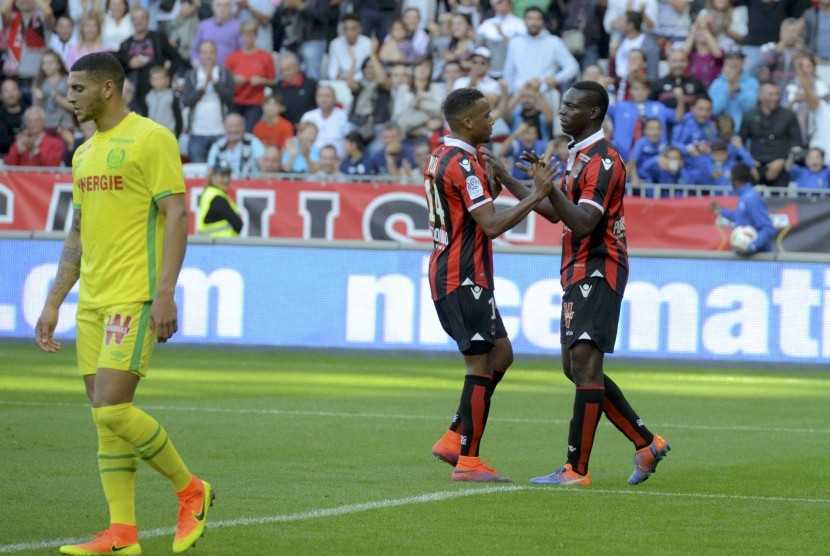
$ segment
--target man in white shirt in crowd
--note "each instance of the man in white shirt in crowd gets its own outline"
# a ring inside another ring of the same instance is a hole
[[[507,51],[510,40],[518,35],[527,35],[527,27],[522,19],[512,13],[512,0],[493,0],[492,4],[494,11],[494,16],[483,21],[476,30],[478,40],[491,51],[491,76],[496,77],[502,77]]]
[[[653,32],[658,16],[658,5],[657,0],[608,0],[605,14],[603,20],[603,25],[606,31],[610,36],[610,42],[618,44],[623,38],[627,22],[625,15],[627,11],[635,11],[641,13],[643,18],[642,28],[646,32]]]
[[[301,117],[301,122],[311,121],[318,127],[318,133],[313,147],[320,148],[330,144],[336,148],[338,157],[342,158],[344,153],[344,146],[345,135],[350,131],[351,125],[348,121],[346,111],[336,105],[336,93],[330,85],[318,85],[315,97],[317,108],[307,112]]]
[[[361,67],[363,63],[370,55],[372,51],[372,42],[370,38],[362,34],[362,27],[359,17],[353,14],[347,14],[342,21],[342,34],[331,41],[329,46],[328,55],[327,78],[331,80],[346,80],[353,65],[355,69],[353,81],[358,82],[362,79]]]

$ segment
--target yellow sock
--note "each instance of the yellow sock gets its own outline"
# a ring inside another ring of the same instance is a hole
[[[112,432],[109,428],[96,424],[98,431],[99,446],[98,455],[98,462],[102,485],[108,503],[110,515],[110,524],[115,523],[136,526],[135,511],[135,478],[137,466],[137,458],[131,446]]]
[[[191,475],[179,454],[170,441],[166,432],[156,420],[130,403],[102,407],[93,410],[96,422],[107,427],[122,439],[132,446],[136,453],[153,468],[172,481],[174,490],[179,491],[187,487],[191,479]]]

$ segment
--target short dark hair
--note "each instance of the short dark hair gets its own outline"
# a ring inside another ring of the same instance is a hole
[[[480,99],[485,98],[483,93],[477,89],[473,88],[460,88],[449,93],[443,102],[442,109],[445,118],[449,124],[451,129],[455,130],[456,124],[462,120],[468,113],[474,104]]]
[[[711,104],[712,103],[712,99],[705,93],[699,93],[695,98],[692,104],[694,106],[698,101],[702,100],[707,101]]]
[[[536,6],[530,6],[525,9],[523,16],[525,16],[529,13],[534,11],[539,13],[542,17],[544,21],[545,15],[543,10],[540,7]]]
[[[355,14],[353,13],[349,13],[351,14],[346,14],[342,19],[343,24],[347,21],[354,21],[361,24],[362,25],[360,18]]]
[[[600,108],[600,112],[599,123],[601,124],[606,115],[609,104],[609,96],[607,90],[601,84],[591,81],[580,81],[573,84],[572,88],[580,91],[587,92],[594,106]]]
[[[641,12],[635,11],[628,11],[625,13],[626,21],[627,23],[631,23],[638,32],[641,31],[643,22],[643,16]]]
[[[743,162],[739,161],[733,164],[730,173],[730,178],[732,182],[741,184],[749,182],[752,182],[752,175],[751,168]]]
[[[87,72],[96,82],[103,83],[108,80],[112,80],[120,96],[125,80],[125,75],[123,67],[116,57],[111,52],[95,52],[83,56],[74,63],[71,68],[70,72]]]
[[[345,135],[344,140],[353,143],[359,150],[363,151],[365,147],[365,142],[361,133],[354,129]]]

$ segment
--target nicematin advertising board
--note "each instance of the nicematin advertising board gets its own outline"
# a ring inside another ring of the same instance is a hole
[[[190,245],[180,277],[177,298],[180,312],[179,331],[173,342],[335,348],[452,351],[456,349],[439,325],[430,296],[427,275],[428,251],[225,245]],[[630,279],[625,296],[615,353],[629,357],[813,363],[830,363],[830,269],[825,264],[737,260],[632,258]],[[561,290],[558,255],[496,253],[496,300],[517,354],[558,354]],[[0,256],[6,263],[0,275],[0,337],[32,338],[34,326],[56,270],[62,242],[0,239]],[[74,334],[77,286],[62,306],[56,336],[70,340]]]

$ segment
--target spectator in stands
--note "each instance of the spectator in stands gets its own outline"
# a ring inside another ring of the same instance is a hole
[[[723,63],[723,52],[715,36],[707,25],[699,20],[693,24],[688,36],[682,47],[689,60],[689,74],[698,78],[706,88],[720,74]]]
[[[387,34],[395,17],[395,13],[397,6],[397,0],[359,0],[355,5],[355,13],[359,13],[363,29],[367,31],[370,38],[373,36],[378,41],[382,41]]]
[[[648,34],[652,34],[658,17],[658,0],[607,0],[605,13],[603,17],[603,25],[609,36],[612,51],[622,42],[628,23],[626,12],[636,12],[641,14],[642,20],[642,30]]]
[[[403,139],[403,135],[399,127],[393,122],[386,123],[381,132],[381,140],[382,148],[374,155],[372,159],[378,174],[387,175],[394,177],[401,177],[405,159],[409,163],[410,167],[414,165],[414,158],[410,150],[406,148]]]
[[[344,137],[351,129],[346,112],[336,105],[336,93],[330,85],[319,85],[315,96],[317,108],[305,113],[301,118],[301,122],[312,121],[317,127],[318,132],[315,145],[318,149],[325,145],[332,144],[338,149],[338,157],[344,150]]]
[[[66,62],[67,68],[71,68],[74,63],[81,57],[88,54],[98,52],[111,51],[115,48],[105,43],[102,38],[102,23],[100,14],[96,13],[85,13],[80,20],[80,29],[78,41],[69,50],[66,56]]]
[[[347,78],[347,84],[353,95],[353,99],[348,117],[348,122],[357,129],[366,141],[371,141],[375,138],[381,127],[385,122],[389,121],[392,115],[392,97],[389,87],[389,80],[376,55],[372,53],[363,63],[361,70],[362,77],[359,81],[354,78],[351,71]],[[318,96],[320,93],[321,85],[318,89]]]
[[[168,38],[171,43],[177,50],[181,59],[189,61],[194,39],[200,22],[198,15],[198,9],[193,0],[180,0],[179,16],[168,22],[165,27]]]
[[[632,100],[619,102],[609,107],[606,115],[613,120],[614,128],[614,144],[618,150],[623,162],[628,162],[630,155],[635,143],[644,135],[647,119],[658,119],[661,124],[661,130],[664,134],[660,141],[666,141],[665,131],[670,123],[675,124],[683,119],[685,109],[683,103],[678,100],[677,107],[673,110],[659,102],[648,100],[650,88],[649,82],[643,78],[632,79],[631,86]],[[681,94],[678,89],[677,94],[679,99]]]
[[[790,154],[787,160],[786,169],[790,174],[791,178],[799,189],[808,189],[825,190],[830,189],[830,168],[824,164],[825,154],[824,148],[813,147],[806,151],[806,156],[802,149],[793,149]],[[796,161],[797,158],[801,160]]]
[[[691,175],[689,184],[727,186],[731,185],[730,174],[731,168],[738,160],[730,160],[729,155],[729,144],[722,139],[718,138],[711,143],[711,152],[691,159],[687,159],[687,169]]]
[[[397,87],[393,92],[393,105],[392,119],[409,139],[426,137],[430,132],[429,120],[436,118],[444,119],[441,110],[441,104],[445,95],[444,89],[431,81],[433,66],[431,58],[426,58],[416,65],[408,82]],[[457,82],[464,78],[458,78]]]
[[[643,182],[649,184],[665,185],[688,184],[693,182],[685,165],[683,154],[678,148],[670,146],[655,157],[647,160],[639,167],[638,172]],[[647,196],[652,196],[650,189],[647,189]],[[667,192],[663,192],[662,197],[669,196]]]
[[[661,120],[656,118],[646,120],[643,137],[639,138],[634,144],[628,161],[626,165],[626,172],[633,186],[639,186],[642,179],[649,179],[649,176],[640,174],[640,169],[647,162],[658,156],[668,148],[668,143],[665,137],[665,131]]]
[[[412,148],[414,164],[410,165],[409,161],[405,159],[402,164],[402,177],[408,177],[419,181],[423,180],[424,172],[430,157],[432,150],[428,141],[424,140],[417,140]]]
[[[374,175],[376,172],[372,159],[366,151],[366,144],[361,134],[356,131],[350,131],[345,138],[345,155],[340,165],[340,172],[345,175],[360,176]]]
[[[429,35],[421,24],[421,16],[420,11],[416,8],[412,7],[404,10],[401,19],[406,30],[406,36],[416,61],[425,58],[428,54],[430,39]]]
[[[807,48],[814,53],[817,58],[823,62],[830,62],[830,0],[819,0],[817,6],[808,8],[802,15],[804,22],[805,37],[804,41]]]
[[[242,40],[242,48],[230,53],[225,62],[225,67],[232,73],[235,84],[232,110],[243,115],[246,120],[246,131],[252,131],[254,126],[261,118],[265,87],[273,85],[276,77],[276,73],[271,53],[257,48],[256,43],[258,28],[258,24],[252,21],[246,21],[240,25]]]
[[[62,15],[56,19],[55,28],[48,41],[48,49],[52,50],[58,54],[66,67],[71,67],[67,62],[67,56],[72,48],[78,43],[74,33],[74,23],[68,16]]]
[[[224,122],[225,134],[211,146],[207,161],[210,166],[214,166],[219,159],[224,159],[229,163],[234,177],[246,178],[258,173],[258,160],[263,156],[265,148],[261,141],[252,134],[245,131],[245,120],[240,114],[230,113],[225,118]]]
[[[687,37],[691,25],[690,10],[691,0],[658,0],[658,7],[657,20],[654,29],[654,33],[661,43],[670,47],[676,43],[682,43]]]
[[[441,63],[445,63],[453,61],[459,62],[463,68],[467,68],[469,59],[475,46],[475,33],[468,16],[460,13],[454,13],[451,19],[451,39],[446,49],[441,52]]]
[[[14,142],[14,138],[22,128],[23,124],[23,116],[24,112],[27,107],[23,102],[22,93],[17,82],[13,79],[7,78],[0,83],[0,155],[6,155]]]
[[[123,42],[129,39],[135,32],[130,14],[130,8],[127,0],[106,0],[106,10],[104,16],[101,33],[101,41],[113,50],[117,50]]]
[[[826,98],[830,93],[830,86],[816,76],[816,59],[810,52],[798,52],[793,59],[793,63],[796,67],[797,77],[787,84],[783,94],[782,105],[790,109],[796,114],[802,133],[802,144],[806,145],[810,143],[816,131],[817,107],[817,99]],[[807,90],[812,91],[809,99],[807,94]]]
[[[441,72],[441,81],[443,82],[445,94],[446,94],[454,89],[454,82],[465,74],[461,66],[458,62],[447,62]]]
[[[41,167],[58,167],[62,162],[65,150],[65,143],[56,136],[50,135],[45,132],[45,115],[43,109],[37,106],[27,108],[23,115],[23,128],[16,134],[14,142],[4,160],[5,165]]]
[[[702,95],[693,104],[690,113],[686,114],[681,122],[673,128],[672,134],[671,145],[680,149],[686,159],[710,152],[712,141],[717,137],[717,128],[711,120],[712,102],[708,96]]]
[[[281,161],[282,157],[282,151],[277,147],[273,145],[267,145],[263,155],[259,161],[259,175],[278,173],[282,171]]]
[[[743,5],[733,6],[730,0],[707,0],[705,8],[699,12],[696,21],[708,27],[716,38],[722,50],[727,52],[741,45],[747,33],[747,8]]]
[[[275,89],[281,94],[286,109],[284,115],[294,125],[298,124],[302,115],[316,107],[315,99],[317,87],[317,81],[306,76],[300,70],[299,60],[294,53],[288,51],[281,53],[279,60],[280,72],[281,79],[277,82]]]
[[[361,68],[364,62],[373,52],[371,39],[362,34],[362,28],[359,17],[354,14],[347,14],[342,20],[342,34],[331,41],[328,52],[327,76],[329,80],[346,80],[350,71],[354,68],[354,79],[358,81],[362,78]]]
[[[532,81],[525,84],[520,91],[511,97],[508,107],[508,123],[513,131],[523,122],[532,121],[540,131],[540,140],[549,141],[551,136],[554,112],[546,97],[541,91],[537,82]]]
[[[496,137],[509,134],[509,130],[506,119],[510,97],[507,82],[503,79],[498,81],[490,76],[491,58],[491,52],[486,47],[480,46],[475,49],[470,59],[470,70],[468,76],[461,76],[453,82],[453,89],[470,87],[475,88],[482,92],[490,104],[492,109],[491,115],[494,121],[493,135]],[[435,115],[440,116],[440,112]]]
[[[282,165],[282,171],[290,173],[313,173],[317,171],[319,159],[319,149],[314,146],[317,136],[317,126],[311,121],[307,121],[300,123],[297,127],[297,132],[296,136],[286,141],[286,146],[283,152]]]
[[[645,54],[642,50],[634,49],[629,52],[627,63],[627,75],[620,77],[613,81],[615,90],[614,98],[614,102],[619,102],[631,100],[630,86],[632,81],[645,79],[648,82],[648,69]]]
[[[681,88],[687,113],[696,99],[701,95],[706,93],[706,89],[698,78],[688,75],[688,68],[689,64],[688,57],[684,51],[678,48],[671,51],[668,56],[669,73],[654,84],[650,98],[661,102],[671,108],[676,108],[677,103],[676,88]]]
[[[2,21],[3,32],[7,40],[3,72],[7,76],[17,79],[25,96],[28,92],[29,88],[39,69],[41,56],[45,52],[48,34],[55,22],[54,14],[48,0],[4,0],[0,6],[0,14]]]
[[[150,71],[150,81],[152,89],[147,93],[145,100],[148,110],[148,117],[155,122],[166,127],[177,137],[182,133],[183,123],[179,100],[170,86],[170,76],[162,66],[154,66]]]
[[[524,20],[528,31],[527,35],[516,36],[509,42],[505,67],[504,77],[508,84],[511,94],[518,93],[528,82],[539,83],[541,93],[567,85],[579,75],[579,65],[560,38],[547,31],[543,11],[535,7],[530,7],[525,11]]]
[[[739,133],[744,145],[748,144],[750,153],[756,161],[760,184],[787,187],[790,178],[785,170],[785,162],[792,148],[801,146],[801,131],[795,114],[790,110],[780,106],[780,89],[775,83],[766,83],[760,86],[758,107],[745,113]]]
[[[386,70],[389,76],[390,90],[393,91],[403,84],[409,84],[412,78],[412,69],[410,66],[403,64],[395,64]],[[427,57],[428,60],[432,61],[431,57]],[[432,63],[430,63],[430,67],[432,67]]]
[[[762,46],[760,51],[761,63],[758,69],[758,78],[761,83],[772,82],[783,87],[797,77],[797,71],[794,57],[803,49],[804,45],[802,38],[804,31],[804,20],[789,17],[782,22],[780,28],[780,37],[777,42],[771,42]]]
[[[378,50],[378,57],[384,66],[388,67],[394,64],[403,64],[410,65],[414,59],[414,52],[407,38],[406,29],[402,21],[397,19],[391,23],[389,34],[384,39]]]
[[[622,37],[618,44],[612,44],[609,56],[614,62],[614,76],[619,77],[628,76],[628,60],[630,52],[635,49],[642,50],[646,56],[648,79],[653,82],[657,80],[660,55],[659,47],[653,37],[642,31],[643,21],[643,15],[639,12],[627,11],[625,15],[626,21]]]
[[[263,106],[263,119],[255,124],[253,130],[253,134],[257,137],[267,146],[275,146],[282,150],[287,140],[295,135],[293,125],[281,115],[285,110],[281,95],[278,93],[274,93],[265,99]]]
[[[747,57],[745,69],[752,75],[758,74],[761,60],[761,47],[769,43],[777,43],[780,38],[780,30],[782,22],[788,17],[798,18],[809,4],[803,1],[797,0],[780,1],[772,0],[746,0],[748,15],[748,31],[744,41],[743,48]],[[763,82],[767,79],[759,74],[759,81]]]
[[[336,149],[333,145],[324,145],[320,150],[318,169],[313,175],[314,178],[321,181],[334,180],[341,177],[339,170],[340,162]]]
[[[337,28],[339,8],[337,3],[330,0],[305,0],[301,2],[300,15],[302,22],[302,42],[299,49],[303,62],[304,74],[310,78],[318,81],[323,77],[322,70],[323,61],[328,44],[337,36]]]
[[[183,104],[190,109],[189,118],[189,128],[188,157],[192,163],[206,163],[211,146],[224,134],[223,117],[228,111],[233,97],[234,87],[233,78],[229,71],[216,64],[216,47],[212,41],[206,40],[199,45],[199,65],[186,73],[183,94]]]
[[[527,27],[522,19],[511,13],[512,7],[512,0],[494,0],[490,3],[494,11],[493,17],[484,20],[476,30],[477,40],[492,52],[491,65],[491,73],[494,78],[500,78],[503,74],[508,46],[511,40],[518,35],[523,35],[527,33]]]
[[[236,16],[240,23],[251,22],[256,24],[257,28],[257,35],[255,41],[255,48],[262,51],[273,52],[273,29],[272,20],[274,17],[278,3],[271,0],[235,0],[234,4],[236,11]]]
[[[595,0],[572,0],[564,4],[562,27],[562,37],[574,36],[579,38],[576,45],[568,45],[570,51],[578,60],[581,68],[597,63],[599,59],[599,53],[603,36],[602,19],[605,9]]]
[[[232,172],[231,167],[227,161],[220,158],[213,164],[208,176],[207,183],[199,200],[199,212],[196,226],[198,234],[213,238],[224,237],[235,237],[239,235],[243,227],[243,221],[236,203],[229,194]]]
[[[737,134],[734,122],[728,114],[722,114],[716,117],[715,122],[717,130],[717,135],[716,140],[721,140],[726,143],[728,152],[727,161],[730,165],[739,160],[740,160],[751,167],[755,167],[755,161],[750,154],[744,147],[740,136]]]
[[[77,148],[89,139],[96,131],[96,126],[94,121],[90,120],[80,123],[79,129],[65,128],[58,128],[58,136],[63,140],[66,149],[63,158],[62,165],[68,168],[71,168],[74,154]]]
[[[147,114],[146,95],[151,89],[149,77],[150,68],[154,66],[163,66],[170,74],[174,74],[182,63],[177,51],[169,42],[164,35],[156,31],[150,31],[148,27],[149,17],[147,10],[141,7],[137,7],[132,10],[131,17],[134,29],[134,34],[122,43],[116,55],[124,68],[127,78],[135,85],[136,93],[134,104],[137,112],[142,115]]]
[[[217,52],[217,65],[225,66],[225,60],[230,53],[242,47],[240,32],[240,21],[232,15],[232,0],[204,0],[212,2],[213,16],[200,22],[192,44],[190,58],[195,62],[198,58],[199,45],[206,40],[210,40],[215,44]]]
[[[522,156],[526,153],[534,152],[538,155],[542,155],[546,150],[547,143],[540,139],[541,134],[537,121],[529,120],[531,121],[522,121],[516,129],[504,140],[499,149],[499,155],[504,158],[505,167],[512,169],[512,176],[517,179],[526,180],[531,179],[524,171],[516,167],[516,163],[522,161]]]
[[[41,59],[40,69],[33,83],[32,90],[33,104],[44,109],[46,131],[54,134],[59,127],[73,127],[72,108],[66,98],[68,91],[67,79],[68,73],[61,57],[55,52],[51,50],[46,50]]]
[[[732,168],[730,178],[731,184],[738,196],[738,207],[734,210],[726,208],[714,201],[710,205],[712,211],[732,222],[737,226],[749,225],[757,231],[757,238],[743,251],[737,251],[743,255],[750,255],[760,252],[773,251],[773,244],[776,234],[765,203],[760,194],[754,188],[752,184],[752,172],[750,167],[738,161]]]
[[[740,127],[744,113],[756,106],[759,87],[758,80],[744,71],[744,63],[745,57],[741,49],[735,49],[728,52],[725,57],[722,72],[714,81],[709,88],[708,94],[712,101],[712,111],[714,115],[729,114],[736,127]]]

